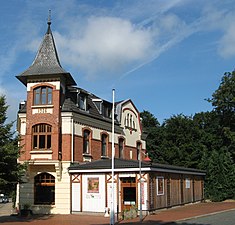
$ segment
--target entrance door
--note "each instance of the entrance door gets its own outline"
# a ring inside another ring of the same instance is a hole
[[[136,181],[135,177],[129,177],[127,178],[121,178],[121,192],[122,206],[122,210],[129,210],[131,207],[132,206],[136,205]]]

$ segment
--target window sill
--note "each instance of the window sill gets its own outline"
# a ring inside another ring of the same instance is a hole
[[[30,154],[52,154],[53,151],[51,150],[46,150],[43,149],[39,150],[32,150],[31,149]]]
[[[54,106],[55,105],[50,105],[44,104],[46,105],[32,105],[32,108],[53,108]]]
[[[90,157],[91,159],[92,155],[88,153],[83,153],[83,156],[88,157]]]

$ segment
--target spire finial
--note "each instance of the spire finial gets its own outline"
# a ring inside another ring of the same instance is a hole
[[[51,10],[49,10],[48,17],[48,21],[47,23],[50,27],[51,23]]]

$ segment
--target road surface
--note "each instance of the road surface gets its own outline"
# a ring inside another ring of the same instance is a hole
[[[175,223],[172,223],[172,225],[235,225],[235,210],[230,210],[232,211],[223,212],[214,214],[214,215],[205,216],[193,219],[183,221]]]

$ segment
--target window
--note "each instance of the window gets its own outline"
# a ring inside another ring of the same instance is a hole
[[[137,144],[137,160],[140,160],[141,158],[141,144],[139,141]]]
[[[46,124],[40,124],[33,126],[33,149],[51,149],[51,135],[52,127],[50,125]]]
[[[185,181],[185,188],[188,189],[190,188],[190,178],[186,178]]]
[[[121,138],[119,140],[119,158],[123,158],[124,154],[123,155],[124,147],[124,140],[125,139]]]
[[[34,181],[34,204],[38,204],[51,205],[55,204],[55,177],[50,174],[46,173],[42,173],[35,176]]]
[[[86,96],[84,95],[80,95],[79,98],[79,105],[80,109],[85,110],[86,110]]]
[[[164,195],[164,177],[157,177],[157,195]]]
[[[37,87],[39,88],[34,89],[34,105],[48,105],[52,104],[52,88],[48,87]]]
[[[101,156],[106,156],[107,154],[107,139],[108,139],[106,134],[102,134],[101,139]]]
[[[88,154],[90,153],[90,131],[88,130],[84,130],[83,135],[83,153]]]

